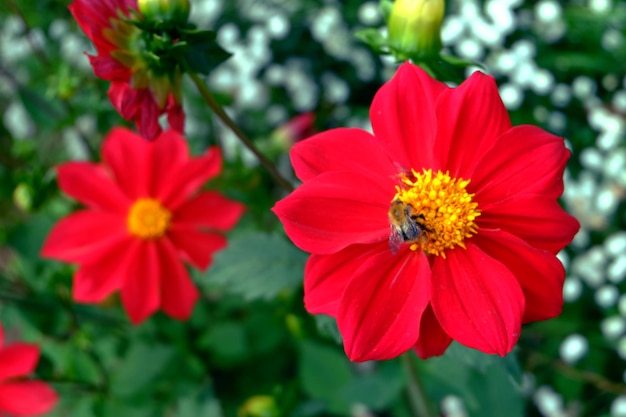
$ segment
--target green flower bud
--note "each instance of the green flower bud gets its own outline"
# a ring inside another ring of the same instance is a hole
[[[183,24],[187,22],[190,11],[190,5],[189,0],[138,0],[138,8],[146,20],[151,21],[162,21],[177,24]]]
[[[13,196],[13,201],[16,206],[20,209],[26,212],[30,211],[33,205],[34,193],[32,187],[25,183],[21,183],[14,189]]]
[[[273,397],[265,395],[258,395],[249,398],[238,410],[238,417],[279,417],[280,413],[275,400]]]
[[[389,44],[396,55],[402,59],[411,58],[417,61],[439,55],[442,47],[440,32],[445,9],[445,0],[396,0],[393,5],[388,23],[389,29]]]

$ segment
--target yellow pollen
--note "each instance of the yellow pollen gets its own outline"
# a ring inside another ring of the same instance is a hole
[[[423,231],[422,235],[415,241],[410,241],[410,249],[414,251],[422,250],[431,255],[440,255],[445,258],[445,250],[458,246],[465,248],[464,240],[477,233],[478,227],[474,221],[480,214],[477,203],[473,201],[474,194],[469,194],[466,189],[470,181],[460,178],[452,178],[447,170],[444,174],[441,170],[435,173],[430,169],[424,169],[421,174],[412,169],[412,175],[400,174],[401,185],[395,187],[397,192],[392,201],[398,200],[411,207],[413,216]]]
[[[136,237],[144,239],[152,239],[160,237],[165,233],[168,227],[171,216],[170,211],[163,207],[158,200],[149,198],[140,198],[131,207],[128,213],[127,220],[127,227],[129,232]]]

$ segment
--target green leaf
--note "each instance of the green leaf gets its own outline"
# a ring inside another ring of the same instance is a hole
[[[388,22],[393,6],[393,1],[389,0],[380,0],[379,7],[380,10],[383,16],[384,22]]]
[[[84,382],[95,386],[102,383],[100,371],[93,359],[83,350],[78,347],[75,340],[71,340],[72,343],[48,343],[42,344],[42,351],[52,362],[56,372],[76,380]]]
[[[80,396],[72,395],[69,391],[67,395],[61,390],[57,389],[60,396],[58,404],[52,409],[54,410],[44,415],[47,417],[65,417],[69,416],[78,417],[97,417],[94,411],[94,403],[96,399],[94,395],[82,394]]]
[[[216,41],[216,32],[207,30],[184,30],[178,52],[181,64],[186,71],[207,75],[217,66],[228,59],[232,54],[223,49]]]
[[[522,395],[512,384],[507,371],[501,367],[495,366],[490,368],[484,376],[474,374],[469,382],[469,389],[465,390],[472,392],[478,404],[473,407],[468,407],[471,415],[478,415],[486,417],[499,417],[503,416],[512,417],[524,417],[524,403]]]
[[[122,397],[128,397],[133,395],[140,391],[145,387],[153,383],[156,378],[162,373],[169,364],[173,357],[173,348],[168,346],[155,344],[149,345],[139,342],[132,345],[122,362],[112,377],[111,385],[113,393]]]
[[[216,255],[214,265],[208,272],[204,274],[206,283],[219,286],[229,293],[243,296],[245,300],[264,299],[274,299],[282,290],[294,290],[300,286],[303,278],[304,265],[307,255],[296,248],[280,236],[261,233],[256,233],[233,238],[226,249]]]
[[[300,346],[300,356],[298,372],[300,381],[305,392],[314,399],[322,400],[331,411],[340,413],[348,411],[349,406],[340,394],[341,390],[350,384],[353,378],[350,363],[341,351],[310,341],[303,341]]]
[[[465,366],[476,370],[481,373],[485,373],[489,367],[497,361],[499,357],[494,355],[489,355],[474,349],[468,348],[455,342],[453,342],[442,357],[452,360]]]
[[[329,316],[320,314],[314,316],[315,321],[320,334],[330,337],[333,340],[338,344],[342,343],[343,339],[340,333],[335,319]]]
[[[33,262],[39,258],[39,252],[47,235],[54,224],[54,220],[48,215],[42,213],[31,216],[28,222],[21,224],[10,231],[8,238],[10,245],[20,253],[27,262]]]
[[[387,45],[387,39],[382,35],[378,29],[372,28],[367,28],[355,32],[355,36],[371,47],[376,53],[381,54],[390,53]]]
[[[456,395],[462,399],[470,415],[485,417],[522,417],[524,413],[524,403],[522,395],[512,380],[502,358],[488,355],[454,344],[448,350],[444,356],[419,362],[419,369],[430,397],[438,401],[449,395]]]
[[[476,370],[482,373],[486,373],[490,367],[495,366],[500,367],[508,372],[510,376],[518,385],[521,384],[523,376],[516,354],[512,352],[506,356],[502,357],[495,355],[489,355],[474,349],[468,348],[457,343],[452,343],[444,355],[445,358],[449,358]]]
[[[353,383],[341,390],[341,396],[350,404],[358,403],[363,404],[375,410],[382,410],[391,405],[393,401],[397,399],[401,393],[406,383],[404,373],[402,368],[400,362],[396,361],[379,362],[376,372],[364,375],[354,379]]]
[[[214,395],[204,395],[198,394],[187,395],[178,399],[175,417],[222,417],[223,413],[219,401],[212,396]]]
[[[149,417],[154,415],[154,410],[150,410],[151,404],[146,402],[124,402],[113,399],[105,401],[103,407],[104,410],[103,417],[118,417],[122,416],[127,417]]]
[[[18,94],[23,104],[25,109],[34,122],[41,127],[52,128],[58,125],[67,115],[67,113],[59,100],[52,101],[29,89],[25,88],[18,88]]]
[[[241,324],[233,322],[219,322],[214,324],[201,340],[200,344],[209,348],[220,360],[229,362],[239,360],[247,355],[248,351],[248,342],[244,327]]]

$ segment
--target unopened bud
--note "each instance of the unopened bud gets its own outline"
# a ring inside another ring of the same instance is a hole
[[[396,55],[417,60],[437,56],[442,48],[440,32],[445,9],[445,0],[396,0],[393,5],[388,23],[389,29],[389,42]]]
[[[146,20],[168,22],[176,24],[183,24],[187,22],[190,11],[190,5],[189,0],[138,0],[138,8]]]
[[[280,413],[274,398],[266,395],[258,395],[250,398],[238,409],[238,417],[278,417]]]

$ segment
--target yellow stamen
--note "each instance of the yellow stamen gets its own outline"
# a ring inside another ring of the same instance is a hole
[[[464,240],[477,233],[478,227],[474,221],[480,214],[477,203],[473,201],[474,194],[470,194],[465,190],[470,181],[459,178],[453,178],[446,172],[437,171],[434,175],[431,169],[424,169],[421,174],[412,169],[412,175],[401,174],[401,185],[396,187],[397,192],[392,201],[398,200],[412,207],[413,215],[424,232],[416,241],[409,242],[412,251],[422,250],[431,255],[440,255],[445,258],[445,250],[458,246],[465,248]]]
[[[160,237],[165,233],[168,227],[171,216],[170,211],[163,207],[158,200],[149,198],[140,198],[130,208],[127,218],[127,223],[128,231],[135,236],[144,239],[152,239]]]

